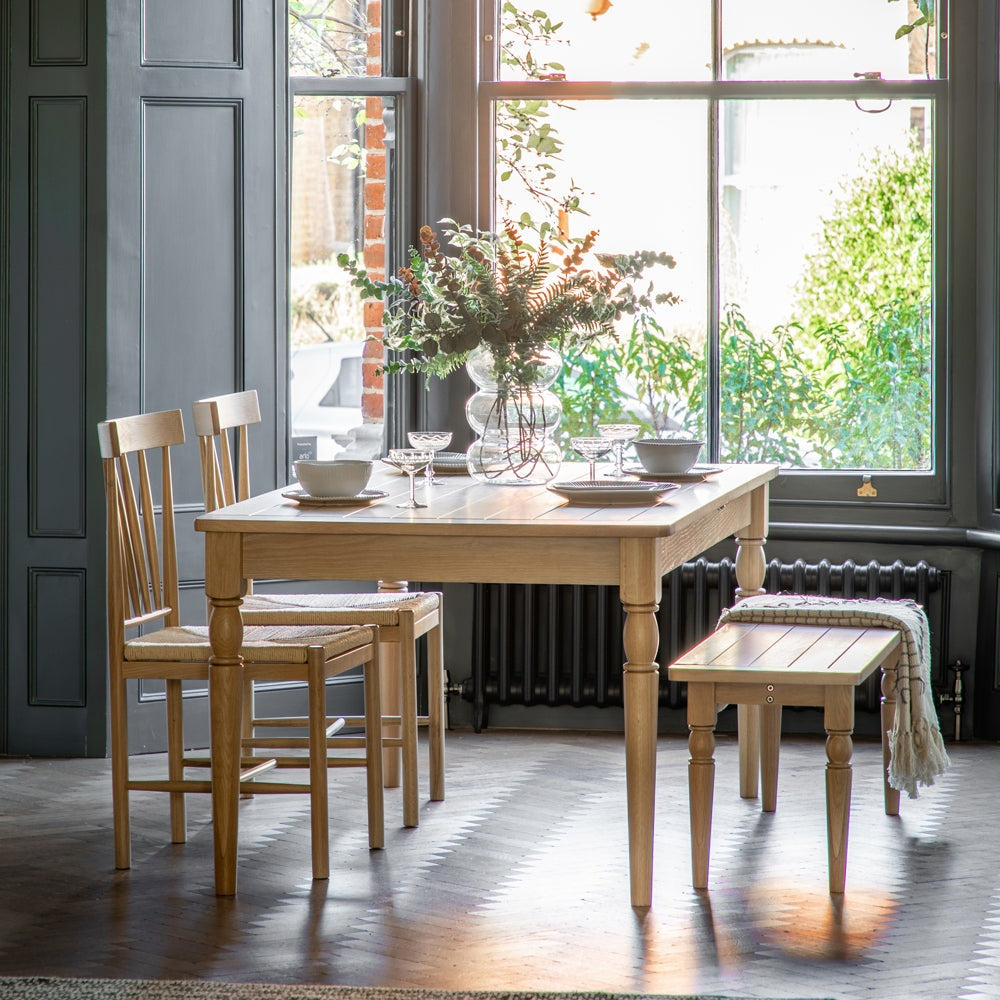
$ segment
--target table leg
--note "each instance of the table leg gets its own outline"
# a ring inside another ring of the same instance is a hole
[[[737,599],[765,593],[763,586],[766,569],[764,546],[767,537],[769,488],[766,483],[751,493],[751,519],[748,525],[736,535],[737,549],[735,567],[738,586],[736,593]]]
[[[845,888],[849,819],[852,784],[852,766],[854,710],[854,686],[842,685],[826,689],[824,701],[824,727],[827,733],[826,749],[827,753],[826,788],[828,839],[829,887],[831,893],[843,893]]]
[[[381,699],[381,710],[383,715],[402,716],[400,674],[401,664],[400,647],[399,643],[384,643],[380,649]],[[395,788],[400,786],[401,762],[401,751],[398,746],[383,748],[383,783],[385,788]],[[406,581],[389,581],[379,580],[378,585],[378,592],[405,594],[408,586]],[[383,738],[393,738],[398,740],[401,736],[401,728],[398,724],[383,726]]]
[[[736,592],[737,600],[764,593],[763,585],[766,569],[764,550],[768,523],[769,486],[765,483],[751,493],[751,519],[748,525],[736,535],[737,549],[735,567],[738,586]],[[757,797],[760,762],[759,736],[760,730],[759,705],[739,705],[738,710],[738,723],[740,770],[740,794],[744,799]]]
[[[238,534],[214,534],[209,531],[206,535],[206,590],[210,603],[209,636],[211,651],[209,663],[209,691],[213,822],[216,894],[222,896],[234,895],[236,891],[239,786],[243,687],[243,662],[240,652],[243,630],[240,613],[242,581],[239,568],[240,538]]]
[[[623,638],[626,661],[624,665],[624,710],[631,900],[634,907],[647,907],[651,904],[658,691],[658,665],[655,660],[659,638],[656,615],[661,595],[661,581],[656,562],[654,546],[645,539],[622,539],[620,589],[625,618]]]

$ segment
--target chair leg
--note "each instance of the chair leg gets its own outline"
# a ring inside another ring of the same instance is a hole
[[[405,827],[417,827],[419,822],[419,800],[417,744],[416,669],[416,646],[413,613],[400,613],[400,634],[398,646],[398,660],[400,676],[400,701],[402,752],[403,819]]]
[[[175,781],[183,779],[183,709],[182,682],[177,679],[167,679],[166,684],[168,774],[170,779]],[[173,843],[186,843],[186,807],[184,792],[169,792],[171,828],[171,839]]]
[[[241,728],[242,738],[251,740],[254,736],[253,720],[255,716],[254,681],[248,678],[244,682]],[[249,799],[254,797],[253,792],[242,792],[241,798]],[[250,756],[256,756],[256,748],[251,748],[249,752]]]
[[[128,790],[129,771],[127,719],[127,689],[125,680],[115,676],[116,672],[112,666],[112,678],[110,690],[112,787],[114,838],[114,861],[116,869],[127,869],[131,868],[130,853],[130,824]]]
[[[398,717],[401,713],[400,703],[401,699],[400,684],[401,669],[399,662],[403,655],[402,643],[382,643],[380,651],[381,667],[381,689],[380,698],[383,714]],[[398,747],[384,747],[383,752],[383,770],[384,788],[394,788],[400,786],[401,754]],[[400,726],[396,724],[387,724],[382,731],[382,736],[389,738],[401,738]]]
[[[898,650],[882,665],[881,686],[881,734],[883,757],[883,775],[884,807],[885,815],[899,816],[900,792],[890,786],[888,778],[891,758],[890,736],[895,720],[898,676],[897,669],[899,656]]]
[[[441,801],[445,798],[444,755],[445,725],[445,712],[442,611],[439,607],[438,624],[427,633],[428,673],[428,731],[430,786],[430,797],[432,801]]]
[[[842,685],[825,689],[824,724],[827,734],[826,749],[827,753],[826,788],[828,839],[829,887],[831,893],[843,893],[845,888],[852,775],[851,761],[853,749],[852,737],[854,720],[854,686]]]
[[[716,713],[714,698],[714,685],[691,682],[688,687],[687,719],[689,728],[689,796],[693,888],[707,888],[710,857],[710,846],[714,788],[715,766],[714,757]]]
[[[781,705],[762,705],[760,709],[760,760],[762,795],[762,811],[772,813],[776,811],[776,805],[781,729]]]
[[[321,647],[309,649],[308,671],[309,773],[312,857],[313,879],[327,879],[329,875],[329,835],[326,715],[326,691],[324,667],[324,654]]]
[[[376,641],[372,645],[372,660],[364,666],[365,736],[365,756],[366,762],[369,846],[373,849],[382,848],[384,843],[383,755],[381,718],[382,714],[380,680],[381,666],[381,650],[386,647]]]

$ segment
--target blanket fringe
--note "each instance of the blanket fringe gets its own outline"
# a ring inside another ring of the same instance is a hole
[[[891,758],[888,773],[889,786],[901,792],[905,792],[911,800],[918,797],[918,785],[933,786],[935,777],[949,769],[950,763],[939,728],[923,717],[916,721],[908,732],[890,733]]]

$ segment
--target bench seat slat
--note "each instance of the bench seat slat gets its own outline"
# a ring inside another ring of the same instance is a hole
[[[900,641],[898,632],[891,629],[867,629],[845,626],[751,625],[729,623],[682,656],[669,667],[670,679],[678,681],[740,682],[752,678],[756,683],[837,684],[856,684],[864,680]]]

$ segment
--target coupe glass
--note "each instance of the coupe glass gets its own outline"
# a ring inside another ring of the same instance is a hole
[[[589,436],[571,438],[571,446],[584,458],[589,462],[589,470],[588,481],[596,481],[596,461],[606,455],[613,449],[614,443],[610,438]]]
[[[400,449],[390,449],[388,458],[391,462],[408,475],[409,479],[409,497],[407,502],[395,505],[398,507],[410,509],[423,508],[428,505],[416,502],[415,493],[415,474],[426,469],[433,460],[433,451],[418,449]]]
[[[639,434],[641,429],[640,425],[608,423],[598,425],[598,431],[601,436],[612,441],[614,446],[614,456],[615,464],[613,470],[604,474],[607,478],[629,478],[623,469],[623,457],[625,445],[636,438]]]
[[[446,448],[451,442],[453,432],[447,431],[410,431],[408,435],[409,444],[415,449],[427,450],[432,452],[432,461],[428,464],[425,475],[425,485],[442,485],[443,481],[434,477],[433,470],[433,454]]]

